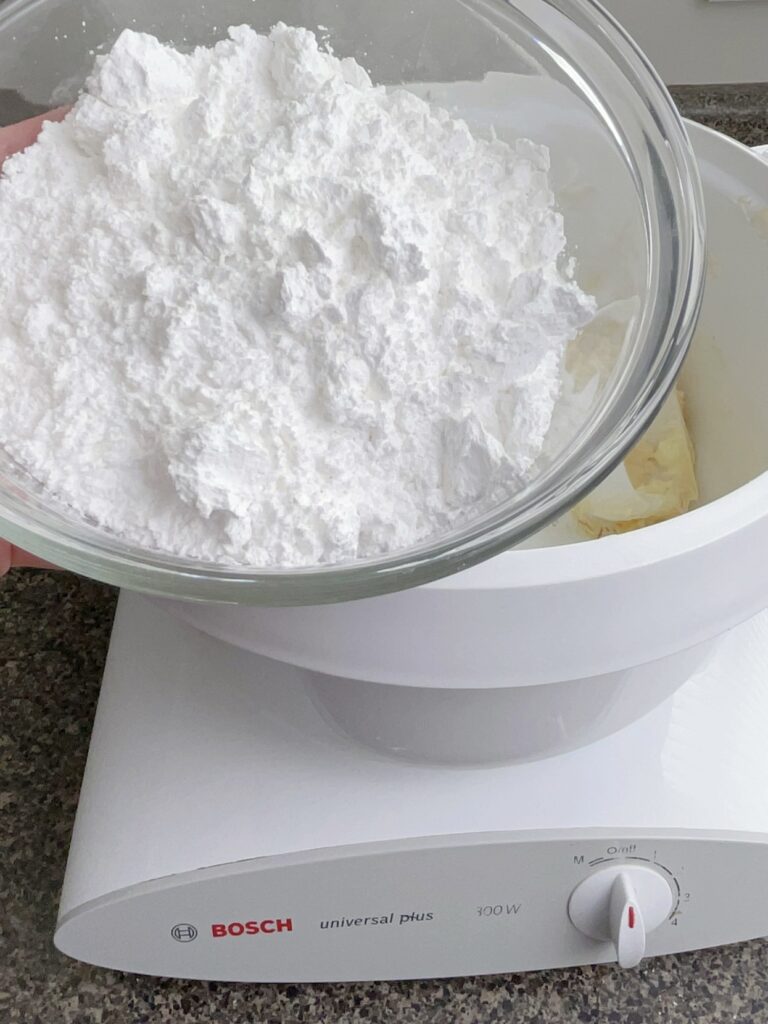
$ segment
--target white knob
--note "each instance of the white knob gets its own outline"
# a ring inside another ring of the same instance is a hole
[[[670,913],[673,903],[673,895],[670,885],[659,873],[650,868],[638,865],[617,864],[600,869],[580,883],[571,895],[568,910],[571,921],[577,929],[596,940],[613,942],[619,964],[623,967],[635,967],[645,954],[646,935],[660,925]]]
[[[633,967],[638,965],[645,952],[646,931],[644,917],[631,881],[626,872],[622,872],[616,878],[611,887],[609,902],[609,922],[610,934],[616,950],[618,962],[621,967]]]

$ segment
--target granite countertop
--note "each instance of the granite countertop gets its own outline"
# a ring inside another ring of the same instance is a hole
[[[131,976],[81,965],[58,954],[51,945],[57,902],[116,597],[113,589],[69,575],[27,570],[14,572],[0,583],[0,1024],[151,1024],[155,1022],[258,1022],[262,1024],[296,1024],[396,1021],[400,1024],[478,1024],[495,1021],[552,1024],[562,1021],[640,1024],[648,1022],[768,1024],[768,940],[643,962],[639,969],[628,973],[611,966],[441,981],[336,985],[229,985]],[[768,86],[729,86],[710,89],[683,87],[672,90],[684,113],[751,144],[768,143]]]

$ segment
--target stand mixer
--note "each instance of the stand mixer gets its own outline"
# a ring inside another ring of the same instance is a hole
[[[0,527],[5,538],[51,562],[123,586],[72,842],[55,939],[61,951],[94,964],[143,973],[242,981],[309,981],[446,976],[639,959],[768,933],[768,898],[761,883],[768,864],[768,752],[762,736],[762,677],[768,657],[768,584],[760,555],[768,539],[767,359],[768,170],[756,155],[710,131],[689,126],[707,201],[709,269],[699,330],[682,374],[697,453],[701,506],[682,517],[632,534],[581,543],[565,510],[613,467],[657,411],[680,368],[698,313],[702,270],[700,195],[696,168],[672,102],[642,55],[599,7],[587,0],[422,0],[421,4],[318,0],[220,0],[215,6],[104,1],[84,18],[77,0],[38,3],[0,2],[0,82],[39,111],[71,102],[100,49],[126,25],[187,46],[212,42],[224,26],[248,22],[263,31],[279,20],[325,30],[338,52],[358,56],[378,83],[401,84],[461,112],[476,130],[544,142],[552,151],[552,182],[584,285],[602,305],[629,296],[641,300],[610,385],[553,469],[465,532],[376,564],[265,571],[206,564],[132,547],[57,508],[0,455]]]
[[[121,596],[75,829],[55,939],[60,950],[89,962],[137,972],[223,980],[306,981],[409,978],[515,971],[611,961],[630,967],[643,958],[768,934],[768,901],[763,880],[768,864],[768,747],[765,743],[768,593],[762,556],[768,538],[767,413],[761,391],[766,374],[768,168],[752,152],[706,129],[688,125],[704,183],[708,220],[709,274],[700,326],[682,380],[690,397],[702,506],[674,521],[623,536],[577,543],[566,518],[514,551],[446,580],[395,595],[338,605],[254,609]]]

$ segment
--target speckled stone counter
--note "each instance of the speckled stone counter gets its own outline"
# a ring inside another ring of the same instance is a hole
[[[683,114],[712,128],[735,137],[748,146],[768,144],[768,83],[762,84],[733,85],[708,87],[698,86],[676,86],[670,90]]]
[[[64,574],[20,570],[0,582],[0,1024],[151,1024],[155,1022],[265,1024],[350,1024],[391,1021],[401,1024],[478,1024],[496,1021],[535,1024],[569,1022],[703,1024],[768,1024],[768,940],[648,962],[632,973],[608,967],[441,981],[305,986],[228,985],[128,976],[71,962],[53,950],[52,939],[58,896],[116,597],[112,589]],[[673,91],[684,112],[750,144],[768,143],[768,86],[734,86],[723,89],[678,88]]]

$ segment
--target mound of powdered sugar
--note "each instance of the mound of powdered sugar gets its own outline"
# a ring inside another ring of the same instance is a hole
[[[124,31],[109,55],[98,59],[85,91],[64,122],[46,126],[37,144],[6,162],[0,197],[0,443],[51,495],[89,521],[141,546],[222,563],[282,567],[345,561],[401,549],[460,524],[519,488],[534,471],[558,396],[564,347],[594,311],[563,256],[566,239],[548,182],[548,153],[532,143],[475,139],[465,123],[403,91],[374,87],[358,63],[321,52],[312,33],[278,24],[268,37],[241,26],[212,48],[182,54],[146,35]]]

